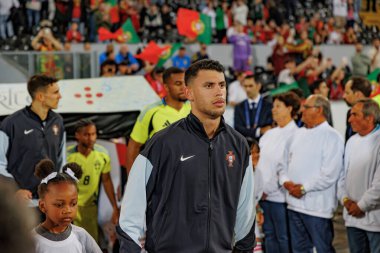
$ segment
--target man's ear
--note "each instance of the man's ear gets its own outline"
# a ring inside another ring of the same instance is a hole
[[[194,101],[194,98],[192,89],[188,86],[186,86],[185,89],[185,93],[187,100],[192,101]]]

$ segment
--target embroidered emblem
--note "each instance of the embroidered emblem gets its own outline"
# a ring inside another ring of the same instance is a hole
[[[226,155],[226,160],[228,163],[228,167],[232,168],[233,166],[233,164],[235,160],[235,156],[233,152],[234,151],[228,151],[228,153]]]
[[[52,130],[54,135],[58,135],[59,131],[59,129],[58,124],[57,126],[56,124],[52,126]]]

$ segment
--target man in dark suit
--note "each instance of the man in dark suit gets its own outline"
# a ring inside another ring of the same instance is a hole
[[[243,86],[247,94],[248,99],[245,100],[239,104],[235,107],[234,116],[234,126],[236,130],[246,137],[247,141],[251,143],[253,139],[259,140],[264,133],[271,128],[272,122],[272,115],[271,111],[272,107],[272,103],[269,102],[263,98],[260,92],[262,86],[258,77],[253,75],[247,75],[243,82]]]

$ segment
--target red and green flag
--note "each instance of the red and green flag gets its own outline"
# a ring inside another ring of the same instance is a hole
[[[133,44],[140,43],[140,39],[135,30],[130,18],[121,26],[123,27],[119,28],[114,34],[105,28],[101,27],[98,31],[99,39],[101,41],[107,40],[111,40],[111,39],[116,41],[119,43],[124,43]]]
[[[177,29],[180,35],[182,35],[191,39],[196,39],[200,42],[207,44],[211,44],[212,34],[211,23],[211,19],[208,15],[202,14],[196,11],[190,10],[191,9],[179,8],[177,15]]]
[[[173,55],[182,45],[182,43],[175,43],[171,45],[170,45],[161,55],[157,64],[157,67],[161,67],[164,66],[164,65],[168,59],[170,59]]]
[[[108,15],[109,13],[110,21],[112,24],[117,23],[120,21],[119,14],[118,4],[118,0],[105,0],[104,3],[108,4],[109,8]]]
[[[152,64],[157,64],[158,61],[163,52],[167,50],[170,46],[159,47],[154,41],[150,41],[140,54],[134,56],[137,58],[142,60],[147,61]]]
[[[277,88],[270,91],[270,94],[273,96],[287,92],[294,89],[298,89],[299,88],[299,84],[296,82],[294,82],[290,84],[279,85],[281,86]]]
[[[367,78],[371,83],[373,82],[377,82],[377,77],[380,73],[380,68],[378,68],[376,69],[369,74],[368,74]]]

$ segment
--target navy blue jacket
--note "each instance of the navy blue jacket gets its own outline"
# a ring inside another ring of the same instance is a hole
[[[141,251],[141,245],[140,241],[146,234],[145,249],[150,253],[163,253],[184,252],[193,253],[208,252],[212,253],[241,252],[252,252],[255,240],[254,233],[255,206],[254,193],[253,171],[249,156],[249,150],[245,139],[222,120],[217,132],[213,138],[209,139],[201,123],[194,115],[190,115],[165,129],[155,134],[135,161],[129,176],[125,194],[123,199],[120,218],[120,226],[117,230],[120,240],[121,252],[136,253]]]
[[[28,106],[3,119],[0,128],[0,174],[6,176],[12,176],[20,188],[29,190],[33,193],[33,198],[37,198],[37,187],[41,181],[34,176],[35,166],[41,159],[48,158],[52,160],[56,165],[58,171],[62,165],[64,152],[64,127],[62,117],[53,111],[49,111],[47,118],[43,123],[38,115],[33,112]]]
[[[246,108],[249,108],[247,99],[237,105],[236,106],[234,112],[234,128],[245,137],[249,140],[254,139],[258,140],[261,136],[256,129],[271,125],[273,121],[272,116],[272,103],[268,102],[266,99],[262,98],[262,106],[258,120],[257,126],[254,126],[255,116],[256,118],[257,107],[252,109],[248,109],[249,117],[248,116],[249,122],[249,127],[247,127],[247,123]]]

